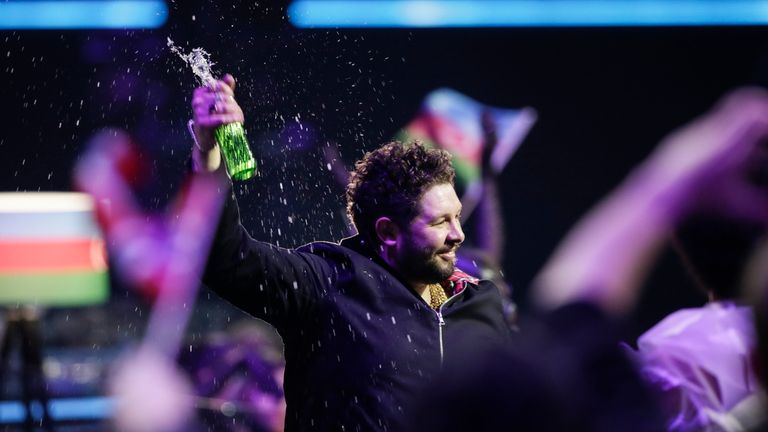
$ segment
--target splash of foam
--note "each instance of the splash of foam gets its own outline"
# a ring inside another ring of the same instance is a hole
[[[185,53],[178,48],[170,38],[167,38],[167,45],[173,53],[175,53],[191,67],[193,72],[201,84],[209,86],[213,84],[215,80],[211,71],[214,64],[210,59],[210,54],[202,48],[194,48],[190,53]]]

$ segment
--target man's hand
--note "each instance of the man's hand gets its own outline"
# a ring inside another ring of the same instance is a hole
[[[217,80],[210,86],[199,87],[194,90],[192,102],[192,108],[194,124],[194,132],[201,152],[210,152],[216,145],[214,130],[218,127],[225,124],[244,121],[243,111],[234,98],[235,80],[232,75],[226,74],[221,80]]]

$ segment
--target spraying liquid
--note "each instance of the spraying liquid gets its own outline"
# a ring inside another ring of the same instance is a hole
[[[247,180],[255,174],[256,164],[249,147],[242,123],[237,122],[219,126],[214,132],[215,137],[225,161],[229,175],[234,180]],[[201,48],[194,48],[190,53],[186,54],[179,49],[169,37],[166,42],[171,51],[176,54],[189,65],[201,85],[212,87],[215,81],[211,69],[214,64],[210,59],[210,54]]]

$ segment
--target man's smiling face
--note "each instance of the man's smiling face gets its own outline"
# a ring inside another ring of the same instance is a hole
[[[448,278],[455,271],[456,251],[465,238],[460,223],[461,204],[452,185],[444,183],[432,186],[425,192],[419,202],[419,214],[399,234],[398,242],[394,259],[396,268],[408,281],[423,284],[439,283]]]

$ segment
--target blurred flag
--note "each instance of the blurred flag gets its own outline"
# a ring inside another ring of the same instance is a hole
[[[501,172],[537,119],[536,111],[531,108],[511,109],[486,106],[452,89],[443,88],[435,90],[427,95],[418,115],[395,137],[401,141],[419,140],[430,146],[445,149],[455,156],[453,161],[456,172],[456,181],[458,188],[469,194],[480,181],[482,157],[486,138],[483,126],[483,116],[485,115],[496,135],[496,143],[490,155],[490,168],[496,173]]]
[[[88,195],[79,193],[31,193],[0,193],[0,304],[25,304],[59,306],[71,306],[101,303],[108,298],[108,279],[106,257],[103,239],[94,217],[92,200]]]

